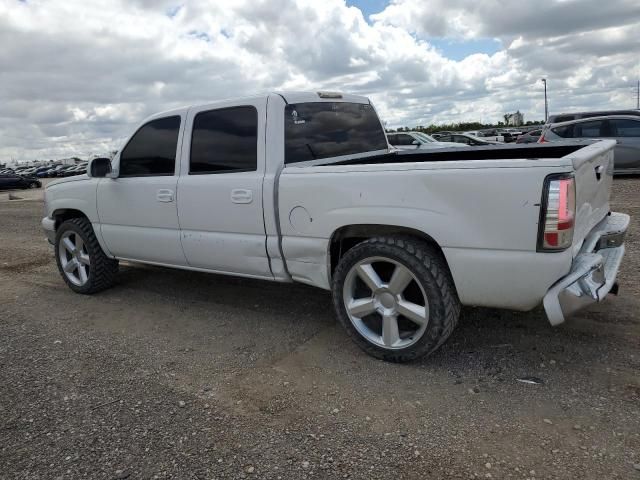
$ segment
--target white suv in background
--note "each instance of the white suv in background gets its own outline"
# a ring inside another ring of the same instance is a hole
[[[427,149],[447,148],[454,147],[465,147],[465,145],[453,142],[441,142],[426,134],[416,131],[410,131],[404,132],[387,133],[387,137],[389,144],[398,149],[404,150]]]

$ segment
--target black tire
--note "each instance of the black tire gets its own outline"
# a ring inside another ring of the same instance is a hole
[[[31,189],[34,189],[39,188],[39,185],[35,182],[31,182],[28,187]]]
[[[64,221],[59,227],[56,232],[55,251],[56,262],[61,275],[67,285],[74,291],[81,294],[93,294],[111,287],[115,282],[116,276],[118,269],[118,261],[107,257],[99,244],[89,220],[85,216]],[[59,246],[60,240],[63,234],[68,231],[72,231],[82,239],[86,247],[90,260],[89,270],[87,282],[81,286],[76,285],[69,280],[62,267],[59,251]]]
[[[364,241],[347,251],[340,261],[334,273],[332,289],[334,307],[340,322],[357,345],[371,356],[387,361],[398,363],[408,362],[432,353],[440,347],[451,334],[458,322],[461,307],[449,269],[440,251],[427,243],[410,237],[377,237]],[[343,289],[347,275],[354,265],[368,257],[385,257],[400,263],[409,269],[420,283],[429,303],[429,316],[427,326],[420,339],[406,348],[396,349],[383,348],[367,340],[354,326],[347,313],[343,297]]]

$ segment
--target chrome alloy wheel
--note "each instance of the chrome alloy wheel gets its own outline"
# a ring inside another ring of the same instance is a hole
[[[414,274],[404,265],[397,261],[383,257],[370,257],[360,261],[351,268],[346,277],[343,289],[343,300],[347,315],[356,330],[372,344],[387,349],[401,349],[411,346],[421,338],[427,328],[429,317],[429,305],[424,289]]]
[[[73,231],[65,231],[60,238],[58,248],[58,253],[61,265],[65,275],[70,282],[78,286],[82,286],[86,284],[89,276],[90,258],[85,244],[80,235]]]

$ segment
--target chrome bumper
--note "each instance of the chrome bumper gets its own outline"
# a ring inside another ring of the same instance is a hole
[[[544,297],[543,304],[550,323],[554,326],[564,322],[566,318],[578,310],[596,302],[602,301],[611,290],[617,291],[616,277],[625,251],[624,238],[630,219],[628,215],[620,213],[612,213],[594,228],[585,240],[579,254],[574,258],[571,270],[568,275],[561,279],[552,286]]]
[[[51,245],[55,245],[55,238],[56,234],[55,229],[55,220],[48,217],[44,217],[41,222],[42,227],[46,237],[48,241]]]

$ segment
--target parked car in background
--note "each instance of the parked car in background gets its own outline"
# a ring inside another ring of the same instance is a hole
[[[431,134],[429,135],[433,138],[437,140],[439,140],[439,136],[440,137],[444,135],[450,135],[455,133],[457,132],[447,131],[439,131]]]
[[[35,169],[32,174],[32,175],[37,177],[40,178],[42,177],[42,173],[46,171],[52,167],[49,165],[45,165],[47,166],[40,166],[36,168]]]
[[[640,116],[640,110],[636,109],[630,109],[628,110],[618,110],[598,111],[565,113],[550,115],[546,123],[547,124],[559,123],[569,121],[580,119],[614,115],[623,115]]]
[[[61,164],[59,164],[46,171],[46,176],[49,177],[53,177],[57,176],[57,172],[61,170],[61,169],[65,167],[65,165]]]
[[[78,175],[86,173],[87,169],[87,168],[86,164],[78,164],[66,169],[61,172],[61,176],[65,176],[63,177]]]
[[[522,135],[523,133],[522,129],[516,128],[508,128],[504,129],[505,132],[510,133],[510,134],[515,136]]]
[[[506,143],[511,143],[516,141],[518,137],[518,136],[522,135],[523,132],[519,129],[513,128],[505,128],[497,130],[498,133],[504,137],[505,144]]]
[[[472,136],[477,138],[481,138],[487,141],[500,142],[504,142],[505,140],[504,136],[494,131],[489,132],[481,131],[466,131],[468,132],[463,132],[463,134]]]
[[[4,174],[0,174],[0,189],[18,189],[39,188],[42,186],[40,181],[37,178],[19,175],[12,173],[8,173]]]
[[[67,173],[67,171],[75,167],[75,165],[64,165],[60,167],[62,168],[57,169],[53,172],[53,176],[58,177],[65,177]]]
[[[462,146],[458,143],[440,141],[424,133],[415,131],[411,131],[407,132],[387,133],[387,137],[389,144],[396,148],[403,150],[428,149],[438,148],[457,147]]]
[[[489,139],[481,138],[465,133],[455,133],[450,135],[443,135],[438,138],[439,141],[446,142],[453,142],[458,144],[462,144],[472,146],[498,145],[503,143]]]
[[[608,116],[596,117],[551,124],[544,127],[538,143],[554,142],[575,139],[616,139],[614,158],[614,174],[640,174],[640,116],[626,115],[610,115]]]
[[[508,132],[501,129],[496,132],[504,138],[504,143],[511,143],[515,141],[516,137],[515,137],[509,132]]]
[[[54,166],[49,166],[47,167],[36,174],[37,177],[40,178],[44,178],[48,177],[50,171],[51,171],[56,167]]]
[[[542,130],[538,129],[539,130],[534,130],[524,133],[517,137],[516,143],[520,144],[535,143],[537,142],[541,134]]]

